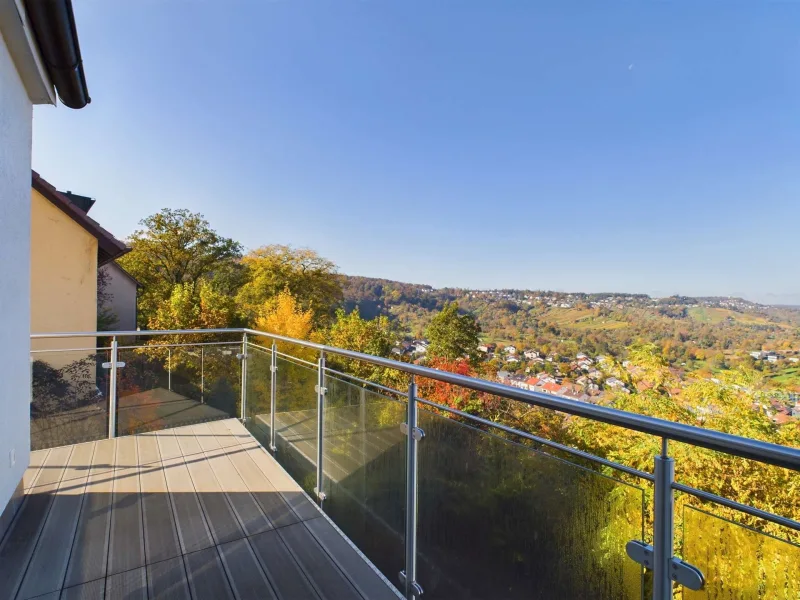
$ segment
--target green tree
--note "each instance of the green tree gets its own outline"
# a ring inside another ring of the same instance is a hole
[[[342,301],[342,288],[335,264],[310,249],[304,248],[295,249],[284,245],[269,245],[254,250],[245,255],[241,261],[247,270],[246,281],[237,294],[237,301],[247,321],[252,323],[265,303],[287,289],[302,309],[312,311],[315,327],[327,325],[330,321],[334,311]]]
[[[385,316],[379,316],[369,320],[361,318],[358,307],[347,315],[343,309],[337,309],[336,318],[328,333],[328,345],[382,357],[389,357],[392,349],[398,337],[398,332],[394,324]],[[340,367],[346,372],[364,379],[392,384],[394,373],[387,373],[386,369],[360,361],[331,356],[330,360],[336,367]]]
[[[143,228],[134,232],[126,241],[133,250],[118,261],[130,274],[142,283],[143,288],[139,297],[139,320],[141,325],[146,325],[157,314],[160,305],[170,297],[176,285],[185,283],[196,284],[200,279],[212,277],[216,273],[222,271],[241,256],[241,245],[233,240],[219,235],[199,213],[193,213],[185,209],[163,209],[139,222]]]
[[[454,360],[467,355],[472,362],[478,361],[478,354],[477,347],[480,342],[479,337],[481,329],[474,316],[468,313],[459,315],[458,302],[448,302],[438,314],[434,316],[426,330],[426,336],[430,343],[428,351],[432,356]]]

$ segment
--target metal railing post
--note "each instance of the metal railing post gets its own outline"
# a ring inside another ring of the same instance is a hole
[[[116,336],[113,336],[111,344],[111,366],[109,396],[109,410],[108,433],[108,438],[114,438],[116,434],[117,392],[117,373],[118,351],[118,344]]]
[[[408,393],[408,403],[407,422],[401,427],[407,436],[406,524],[405,537],[405,570],[400,572],[399,576],[407,600],[411,600],[422,595],[423,591],[416,579],[417,573],[417,536],[418,504],[418,464],[417,447],[420,440],[424,437],[424,433],[417,425],[416,384],[412,375]]]
[[[201,354],[201,403],[204,403],[204,348],[202,345],[200,350]]]
[[[654,527],[653,550],[653,600],[672,600],[673,596],[672,566],[674,533],[674,494],[672,486],[674,482],[674,460],[668,456],[668,440],[663,437],[661,454],[655,458],[654,477]]]
[[[168,388],[171,392],[172,389],[171,380],[172,371],[171,364],[171,350],[172,349],[168,348]]]
[[[246,422],[247,412],[246,413],[247,390],[247,360],[248,356],[247,347],[247,333],[243,333],[241,365],[241,414],[240,418],[243,424]]]
[[[271,348],[271,365],[270,369],[271,373],[270,384],[270,450],[276,452],[275,416],[276,408],[276,392],[277,382],[276,382],[278,366],[277,365],[277,350],[276,343],[273,341]]]
[[[320,357],[318,363],[318,382],[316,387],[317,397],[317,430],[316,434],[317,448],[316,482],[315,493],[321,502],[325,500],[325,495],[323,489],[324,480],[323,463],[324,414],[324,400],[326,392],[325,383],[325,359],[324,352],[320,352]]]

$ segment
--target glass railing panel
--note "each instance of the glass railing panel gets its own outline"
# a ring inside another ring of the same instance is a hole
[[[706,582],[701,591],[683,590],[684,600],[736,600],[740,599],[757,600],[797,600],[800,596],[800,546],[741,525],[691,506],[685,506],[683,513],[683,560],[697,567],[704,575]]]
[[[310,495],[316,486],[316,469],[317,443],[316,438],[317,416],[317,367],[283,355],[277,358],[276,388],[276,459],[303,488]]]
[[[232,417],[236,416],[236,402],[227,397],[225,401],[220,401],[219,380],[227,381],[239,377],[240,368],[236,356],[236,347],[198,346],[167,347],[153,345],[143,347],[119,348],[117,360],[125,365],[118,368],[117,383],[117,422],[116,435],[122,436]],[[231,355],[220,354],[227,350]]]
[[[239,356],[242,352],[242,344],[238,344],[205,346],[204,353],[203,385],[204,393],[204,401],[206,406],[219,412],[221,418],[241,418],[241,361]]]
[[[93,348],[79,351],[31,351],[32,373],[31,419],[31,449],[36,450],[107,438],[109,431],[109,370],[102,365],[109,361],[110,351]]]
[[[327,390],[324,405],[323,463],[325,500],[322,508],[363,553],[377,566],[390,581],[397,584],[397,574],[404,569],[404,522],[406,494],[406,438],[399,427],[406,419],[407,403],[375,392],[329,373],[325,382]]]
[[[271,350],[252,344],[248,344],[247,374],[246,381],[246,427],[264,447],[269,447],[270,437],[271,389]]]
[[[643,537],[643,490],[425,410],[419,410],[419,425],[426,434],[419,444],[418,580],[427,598],[493,598],[516,599],[543,598],[586,598],[616,600],[642,597],[643,580],[641,567],[625,556],[626,542]]]

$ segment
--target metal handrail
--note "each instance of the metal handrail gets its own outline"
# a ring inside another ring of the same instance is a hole
[[[327,354],[353,359],[423,377],[530,404],[676,441],[685,443],[793,470],[800,471],[800,449],[793,448],[657,418],[555,396],[520,389],[498,383],[353,351],[248,328],[228,328],[203,330],[160,330],[97,332],[74,332],[31,334],[32,339],[80,337],[222,334],[233,333],[254,335],[314,349]]]

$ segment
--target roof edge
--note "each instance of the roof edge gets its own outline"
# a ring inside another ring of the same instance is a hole
[[[98,267],[122,256],[131,250],[126,244],[116,238],[96,221],[82,211],[52,185],[41,177],[37,172],[32,170],[32,188],[38,192],[68,216],[90,234],[98,240]]]

